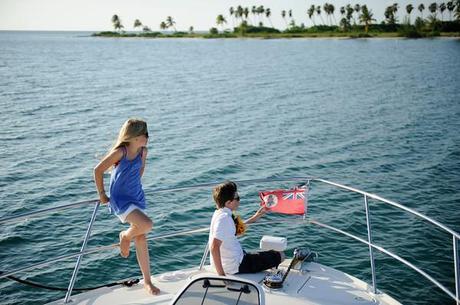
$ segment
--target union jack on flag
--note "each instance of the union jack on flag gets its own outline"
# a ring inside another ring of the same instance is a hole
[[[288,192],[283,193],[283,197],[282,195],[283,200],[294,200],[305,199],[305,194],[304,196],[305,189],[300,189],[302,190],[296,190]]]

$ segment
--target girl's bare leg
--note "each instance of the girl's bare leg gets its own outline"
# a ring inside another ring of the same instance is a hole
[[[120,247],[120,254],[123,258],[127,258],[129,255],[130,240],[126,237],[125,236],[125,232],[127,231],[122,231],[119,233]]]
[[[119,236],[120,240],[120,252],[121,256],[125,258],[129,256],[129,251],[130,243],[132,239],[139,235],[143,235],[147,233],[152,229],[153,225],[152,221],[145,214],[138,210],[134,210],[126,217],[126,221],[131,225],[129,229],[125,231],[120,232]]]
[[[139,235],[135,237],[136,252],[137,258],[144,280],[144,287],[149,294],[156,295],[160,293],[160,291],[151,281],[150,264],[148,248],[146,237],[146,235]]]
[[[129,229],[120,233],[120,251],[123,256],[125,250],[129,256],[129,251],[130,241],[134,238],[136,246],[136,255],[144,280],[144,286],[149,294],[156,295],[160,293],[159,289],[153,285],[151,281],[150,264],[146,234],[152,229],[153,225],[152,220],[139,210],[135,210],[127,216],[126,221],[131,225]]]

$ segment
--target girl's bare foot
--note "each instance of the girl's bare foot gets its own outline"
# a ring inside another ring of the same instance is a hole
[[[153,285],[153,283],[149,282],[144,282],[144,287],[149,294],[154,295],[159,295],[160,293],[160,289]]]
[[[120,255],[125,258],[127,258],[129,255],[130,240],[127,238],[125,234],[126,234],[125,231],[121,231],[119,234],[120,244]]]

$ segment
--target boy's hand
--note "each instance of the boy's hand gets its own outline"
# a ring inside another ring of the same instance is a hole
[[[254,215],[255,217],[259,218],[266,214],[269,210],[267,207],[263,206],[262,207],[258,209]]]
[[[105,204],[109,202],[110,200],[108,196],[104,193],[100,194],[100,199],[99,199],[101,204]]]

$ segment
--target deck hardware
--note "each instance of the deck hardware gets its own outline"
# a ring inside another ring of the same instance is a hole
[[[297,294],[301,291],[306,284],[311,278],[311,276],[309,276],[305,281],[299,288],[297,291]]]

